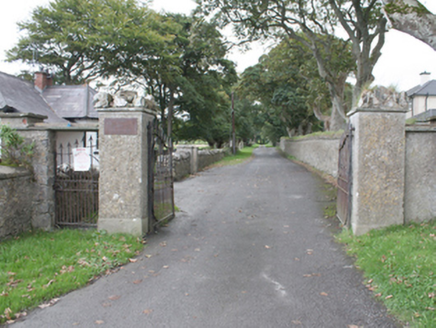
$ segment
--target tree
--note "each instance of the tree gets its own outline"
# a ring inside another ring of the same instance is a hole
[[[280,130],[284,127],[289,135],[296,133],[302,134],[311,130],[312,125],[316,130],[320,124],[317,119],[323,122],[324,129],[328,130],[331,118],[331,101],[329,91],[325,82],[319,75],[316,61],[305,46],[296,40],[286,38],[267,54],[261,57],[258,64],[245,70],[241,78],[238,89],[242,96],[248,97],[254,102],[260,102],[269,117],[274,116],[280,118],[281,126],[269,122]],[[342,70],[341,66],[335,62],[340,58],[342,63],[346,62],[347,54],[342,47],[331,48],[336,51],[330,53],[329,65],[332,71],[337,67]]]
[[[410,0],[406,1],[402,0],[383,0],[384,5],[384,11],[390,22],[393,28],[406,33],[424,42],[436,50],[436,15],[433,14],[417,0]]]
[[[147,8],[139,5],[136,0],[56,0],[49,3],[48,7],[37,7],[33,12],[30,20],[18,24],[21,30],[26,31],[27,35],[21,38],[16,46],[7,52],[8,61],[15,61],[19,60],[29,64],[36,63],[52,70],[57,75],[58,83],[73,84],[80,84],[99,77],[123,73],[123,68],[137,61],[152,58],[169,44],[174,37],[172,33],[171,23]]]
[[[301,1],[291,0],[268,0],[262,1],[248,0],[197,0],[206,14],[215,14],[217,19],[224,25],[233,23],[237,34],[244,41],[276,36],[285,34],[289,38],[294,39],[305,45],[316,59],[320,75],[328,84],[334,111],[345,120],[345,115],[343,95],[347,71],[338,74],[330,70],[328,66],[328,59],[324,56],[330,53],[331,42],[334,38],[338,25],[346,34],[349,39],[342,41],[350,44],[353,58],[355,62],[355,74],[356,82],[353,92],[353,105],[356,104],[365,85],[370,84],[373,80],[372,71],[381,54],[381,49],[384,43],[386,20],[380,10],[381,6],[377,0],[305,0]],[[340,122],[332,122],[332,129],[339,128]],[[300,33],[304,34],[304,39]]]
[[[177,93],[176,104],[178,111],[189,113],[190,122],[181,127],[179,133],[187,139],[195,139],[201,136],[211,145],[216,144],[221,145],[228,140],[230,105],[231,86],[238,81],[234,63],[225,58],[228,50],[221,34],[218,30],[216,24],[207,22],[204,20],[175,14],[174,19],[183,26],[182,32],[176,39],[180,48],[181,55],[179,59],[180,75],[176,77]]]

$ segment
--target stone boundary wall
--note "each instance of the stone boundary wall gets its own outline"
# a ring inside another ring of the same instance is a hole
[[[405,221],[409,222],[413,221],[420,222],[436,218],[436,128],[428,128],[406,127],[406,149],[405,172],[405,196],[404,207]]]
[[[33,180],[33,175],[27,170],[23,168],[13,168],[4,166],[0,166],[0,239],[18,234],[32,227],[33,198],[35,190],[35,184]]]
[[[208,166],[222,159],[225,155],[227,151],[226,149],[202,150],[198,150],[193,147],[181,147],[176,150],[173,154],[173,172],[175,181],[179,181],[190,174],[194,174],[198,171],[203,169]],[[197,160],[194,164],[195,158],[195,156]]]
[[[300,139],[291,139],[282,137],[280,141],[280,148],[285,154],[290,155],[307,164],[315,168],[336,178],[338,175],[338,159],[340,138],[343,132],[342,131],[332,135],[307,136]]]
[[[215,149],[211,150],[200,150],[198,153],[198,170],[200,170],[224,158],[226,153],[226,149]]]
[[[191,174],[191,153],[187,151],[178,151],[173,153],[173,171],[174,179],[175,181],[179,181],[190,174]]]

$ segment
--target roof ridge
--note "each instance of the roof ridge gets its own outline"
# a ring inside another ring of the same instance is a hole
[[[412,96],[418,94],[419,94],[426,88],[433,84],[435,84],[435,88],[436,86],[436,80],[431,80],[429,81],[428,81],[422,85],[418,85],[412,88],[406,92],[409,95],[407,96]],[[432,93],[432,95],[436,95],[436,93]],[[427,94],[429,93],[428,91]]]

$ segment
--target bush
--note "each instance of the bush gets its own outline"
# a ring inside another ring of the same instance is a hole
[[[18,134],[16,130],[12,128],[7,125],[2,125],[0,128],[1,150],[1,163],[2,165],[31,167],[30,160],[33,154],[34,143],[29,144],[25,142],[24,138]]]

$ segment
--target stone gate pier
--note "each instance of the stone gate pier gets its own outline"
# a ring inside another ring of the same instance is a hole
[[[114,95],[99,93],[94,100],[95,106],[99,112],[99,138],[100,162],[99,211],[98,230],[105,230],[110,233],[121,232],[141,236],[148,232],[149,221],[148,186],[148,148],[147,125],[156,117],[156,112],[151,107],[148,100],[132,91],[122,91]]]

